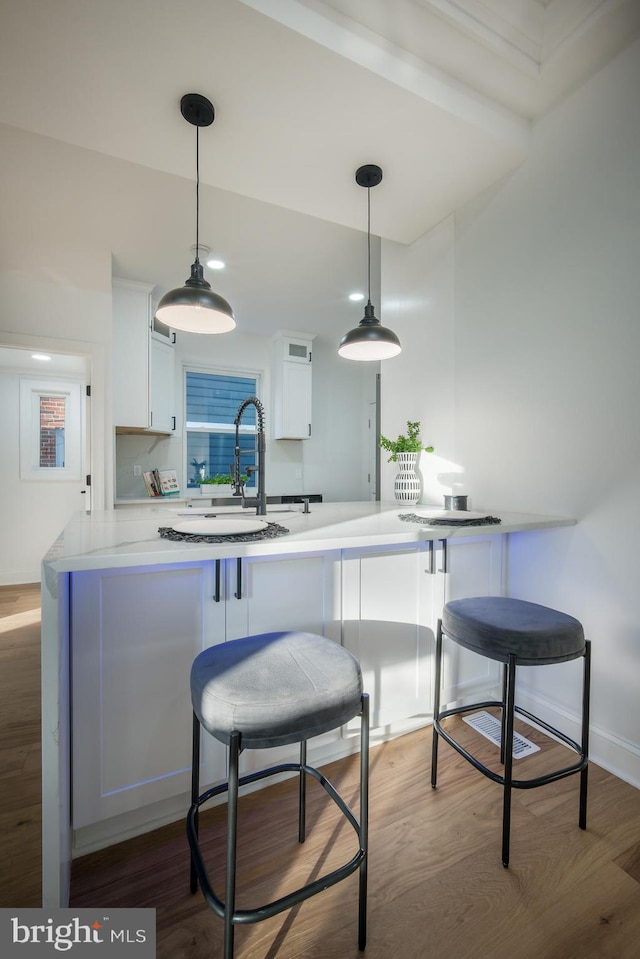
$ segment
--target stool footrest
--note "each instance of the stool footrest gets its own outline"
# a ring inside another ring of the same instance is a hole
[[[527,779],[519,779],[511,778],[510,783],[513,788],[534,788],[566,777],[584,769],[588,763],[588,757],[583,751],[580,745],[562,732],[521,707],[514,706],[515,713],[525,717],[547,732],[560,740],[580,757],[578,762],[538,777]],[[442,727],[441,721],[449,717],[479,709],[491,707],[503,708],[502,701],[491,700],[439,711],[438,716],[434,716],[433,724],[438,734],[474,767],[488,778],[501,785],[505,784],[505,777],[488,768],[455,739],[449,732]]]
[[[323,876],[272,902],[253,909],[235,910],[230,920],[234,924],[251,924],[274,916],[300,903],[346,878],[360,867],[366,854],[362,841],[361,825],[348,805],[329,780],[314,767],[297,763],[285,763],[239,777],[238,782],[239,787],[285,772],[304,773],[313,777],[325,790],[352,826],[360,844],[357,853],[348,862]],[[228,791],[228,783],[225,782],[206,791],[192,804],[187,814],[186,831],[192,859],[205,900],[211,909],[221,918],[225,918],[225,903],[218,897],[210,883],[198,842],[197,825],[197,814],[201,806],[216,796]]]

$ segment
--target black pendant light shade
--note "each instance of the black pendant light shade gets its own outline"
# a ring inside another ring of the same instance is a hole
[[[206,334],[224,333],[233,330],[236,325],[232,308],[224,298],[212,291],[210,284],[204,279],[203,268],[199,260],[199,128],[212,125],[215,115],[213,105],[207,98],[198,94],[187,94],[182,97],[180,106],[183,117],[196,128],[196,233],[195,260],[191,267],[191,274],[183,286],[170,291],[161,298],[155,316],[161,322],[171,328],[187,332]]]
[[[383,175],[380,166],[369,164],[357,169],[355,176],[357,184],[367,189],[368,226],[367,230],[368,270],[368,301],[365,307],[364,316],[357,327],[346,333],[342,338],[338,351],[340,355],[348,359],[358,361],[375,361],[390,358],[400,353],[402,348],[399,339],[393,331],[383,326],[375,316],[374,308],[370,300],[371,286],[370,219],[370,189],[380,183]]]

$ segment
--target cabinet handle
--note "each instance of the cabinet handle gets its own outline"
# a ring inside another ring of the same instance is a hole
[[[154,426],[153,425],[153,413],[151,410],[149,418],[150,420],[150,427]]]
[[[242,561],[240,557],[237,560],[236,585],[236,591],[234,594],[235,598],[239,600],[242,598]]]
[[[175,331],[172,331],[171,336],[171,341],[174,345],[176,342],[176,335]]]
[[[434,543],[431,539],[428,544],[429,560],[428,569],[425,571],[430,575],[435,575],[435,554]]]
[[[172,430],[175,431],[176,429],[176,417],[174,416],[172,416]]]
[[[214,602],[219,603],[221,599],[220,586],[220,581],[221,562],[219,559],[215,561],[215,590],[213,598]]]
[[[311,434],[311,424],[309,424],[308,427],[308,435],[310,438]]]
[[[442,573],[448,573],[448,547],[446,539],[441,539],[440,541],[442,545]]]

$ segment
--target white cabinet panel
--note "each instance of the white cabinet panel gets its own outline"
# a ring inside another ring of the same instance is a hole
[[[152,332],[151,286],[114,277],[112,290],[114,335],[113,352],[114,374],[114,425],[126,431],[146,430],[169,434],[175,430],[174,378],[174,362],[173,335],[167,338]]]
[[[373,551],[350,551],[343,559],[343,628],[344,644],[360,660],[365,691],[370,694],[371,722],[373,728],[431,711],[431,665],[434,635],[433,631],[434,589],[439,579],[430,572],[429,546],[425,545],[404,548]]]
[[[240,566],[241,600],[236,599],[238,579],[238,564],[234,560],[229,563],[229,589],[227,607],[227,639],[280,630],[303,630],[319,634],[340,642],[340,551],[328,551],[322,554],[270,557],[252,557],[242,559]],[[295,744],[274,749],[245,752],[240,759],[242,773],[282,762],[296,761],[300,747]],[[310,748],[315,751],[340,738],[340,730],[336,729],[314,739]]]
[[[504,594],[505,577],[503,551],[503,536],[488,535],[450,541],[446,545],[446,559],[441,550],[439,565],[440,570],[445,562],[447,571],[444,579],[444,601],[471,597]],[[453,702],[489,689],[500,681],[501,672],[498,664],[445,640],[445,652],[443,674],[443,702]]]
[[[146,284],[114,278],[112,292],[113,317],[114,424],[120,427],[149,428],[149,329],[151,310],[151,294],[153,287]]]
[[[174,375],[175,353],[171,344],[152,337],[149,344],[150,354],[150,428],[155,431],[168,432],[175,432],[176,424],[174,394]]]
[[[241,600],[236,599],[238,561],[220,561],[220,600],[216,602],[216,562],[172,566],[73,573],[72,582],[71,622],[73,665],[73,826],[77,829],[189,791],[192,717],[189,683],[191,664],[201,650],[230,638],[281,629],[303,629],[339,638],[339,599],[333,595],[340,582],[335,568],[340,556],[338,551],[313,556],[242,559]],[[202,787],[226,778],[226,748],[209,735],[202,735]],[[260,763],[275,761],[261,750]]]
[[[232,583],[227,611],[227,638],[231,639],[243,636],[284,629],[298,629],[321,634],[339,640],[339,599],[336,592],[339,588],[340,551],[330,551],[321,554],[269,557],[248,557],[240,560],[241,599],[237,600],[238,564],[230,560],[230,576]]]
[[[432,713],[433,693],[432,669],[436,627],[445,600],[476,595],[499,595],[505,592],[501,536],[486,536],[422,544],[401,549],[381,549],[374,551],[350,551],[344,555],[342,582],[344,643],[360,660],[366,692],[370,693],[373,728]],[[482,688],[489,690],[499,678],[499,667],[466,650],[446,644],[444,701],[452,701]]]
[[[191,715],[189,677],[192,661],[203,648],[224,640],[224,605],[213,602],[212,563],[197,565],[73,573],[71,593],[73,754],[73,824],[75,829],[189,790]],[[203,776],[205,781],[220,780],[225,777],[226,761],[224,748],[207,737]]]
[[[274,437],[288,439],[305,439],[311,437],[311,393],[312,375],[310,366],[306,367],[288,363],[284,363],[280,381],[281,394],[276,401]]]
[[[311,434],[312,412],[312,358],[311,347],[313,338],[282,336],[275,339],[275,358],[273,375],[274,389],[274,439],[307,439]]]

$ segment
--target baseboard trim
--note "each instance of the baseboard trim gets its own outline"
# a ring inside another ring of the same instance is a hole
[[[0,586],[29,585],[41,582],[41,573],[40,568],[33,570],[23,570],[7,572],[0,572]]]
[[[589,737],[589,757],[596,764],[631,785],[640,789],[640,746],[591,722]],[[557,704],[518,686],[517,704],[577,741],[580,739],[581,718],[578,714],[565,709]]]

